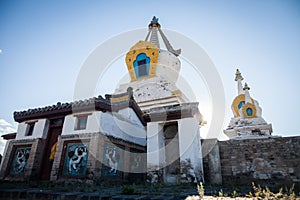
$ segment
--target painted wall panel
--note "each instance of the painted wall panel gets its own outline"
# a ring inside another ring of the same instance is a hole
[[[62,172],[62,176],[81,177],[86,175],[87,162],[88,156],[88,143],[76,142],[69,142],[71,143],[67,143],[67,146],[65,154],[64,163]]]

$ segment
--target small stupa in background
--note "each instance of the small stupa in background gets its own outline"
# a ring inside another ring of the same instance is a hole
[[[249,92],[250,88],[247,83],[244,84],[244,88],[242,82],[244,78],[242,77],[241,72],[237,68],[235,76],[235,80],[237,83],[238,94],[234,99],[231,106],[232,111],[234,116],[231,120],[227,128],[224,132],[230,139],[235,138],[246,138],[256,136],[270,136],[272,132],[272,124],[268,124],[262,117],[262,110],[258,102],[252,98]]]

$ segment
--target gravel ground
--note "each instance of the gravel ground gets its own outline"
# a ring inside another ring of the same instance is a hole
[[[238,200],[249,200],[254,198],[238,197],[234,198],[228,197],[218,197],[208,196],[204,196],[203,200],[233,200],[231,199]],[[190,196],[185,199],[186,200],[200,200],[200,197],[198,196]]]

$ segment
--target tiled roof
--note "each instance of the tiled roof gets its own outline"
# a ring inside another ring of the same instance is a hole
[[[121,94],[111,95],[105,95],[104,99],[100,94],[99,96],[83,100],[76,101],[68,103],[63,103],[59,102],[51,106],[48,106],[20,111],[14,112],[14,117],[15,121],[20,122],[18,123],[28,120],[43,118],[49,118],[57,116],[63,116],[74,113],[89,111],[100,111],[107,112],[105,111],[116,112],[119,110],[127,107],[131,107],[135,112],[143,124],[145,125],[144,118],[143,120],[142,112],[133,97],[132,88],[128,88],[126,92]]]
[[[15,139],[16,138],[16,134],[18,133],[14,132],[16,133],[10,133],[2,135],[1,137],[6,140]]]

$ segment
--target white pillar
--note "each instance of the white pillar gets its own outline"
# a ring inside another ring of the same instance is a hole
[[[186,161],[186,159],[190,159],[193,168],[197,179],[197,181],[202,181],[204,180],[203,175],[204,175],[203,170],[202,155],[201,148],[200,133],[198,124],[196,119],[194,118],[183,118],[185,119],[180,119],[178,122],[179,145],[180,161]]]
[[[245,104],[250,103],[252,103],[249,91],[248,89],[245,89]]]
[[[147,124],[147,166],[148,170],[154,170],[154,168],[160,167],[164,165],[165,158],[164,145],[164,141],[162,127],[159,123],[155,123],[153,122]]]
[[[243,89],[242,82],[239,78],[239,80],[237,80],[237,86],[238,88],[237,87],[238,91],[238,95],[243,94]]]

